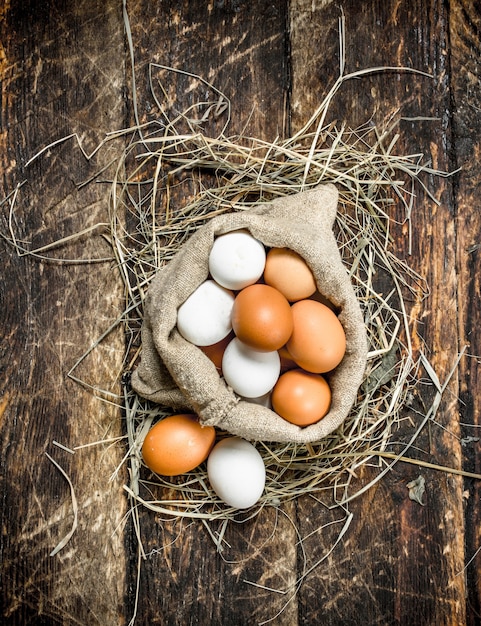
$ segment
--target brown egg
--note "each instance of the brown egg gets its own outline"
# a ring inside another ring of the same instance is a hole
[[[331,392],[328,384],[322,375],[310,373],[300,369],[293,369],[281,375],[272,392],[271,400],[274,411],[284,419],[299,426],[305,426],[316,423],[326,415],[329,410],[331,399]]]
[[[285,346],[282,346],[278,351],[280,357],[281,363],[281,373],[291,369],[297,368],[299,366],[295,362]]]
[[[267,254],[264,272],[264,279],[265,283],[279,290],[289,301],[293,302],[310,297],[316,290],[316,283],[312,271],[302,257],[291,249],[285,248],[272,248]]]
[[[258,283],[247,287],[240,291],[235,299],[232,311],[232,326],[237,338],[248,346],[259,351],[276,351],[284,345],[290,337],[293,327],[291,308],[286,298],[277,290],[270,286]]]
[[[142,448],[142,454],[144,462],[153,472],[166,476],[176,476],[187,472],[197,467],[207,458],[214,444],[216,434],[213,426],[202,426],[199,422],[197,416],[193,414],[178,414],[163,419],[150,429],[145,438]]]
[[[302,368],[310,372],[321,373],[332,371],[341,361],[346,351],[346,340],[344,330],[335,313],[327,306],[314,300],[305,299],[294,303],[291,308],[293,317],[293,332],[286,346],[293,360]]]
[[[200,348],[208,357],[215,365],[218,371],[221,372],[222,366],[222,359],[226,348],[229,343],[235,336],[232,331],[229,335],[220,341],[214,344],[206,346],[200,346]]]

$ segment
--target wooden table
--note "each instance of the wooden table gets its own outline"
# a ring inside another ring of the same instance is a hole
[[[73,364],[123,310],[122,284],[110,262],[62,263],[16,253],[22,248],[40,250],[40,255],[72,260],[110,256],[109,247],[96,229],[53,249],[42,247],[106,220],[105,186],[78,187],[91,170],[72,139],[25,165],[44,146],[75,132],[89,153],[108,132],[133,125],[132,80],[122,4],[119,0],[35,1],[9,0],[0,7],[0,55],[1,107],[0,136],[1,206],[0,245],[3,273],[0,289],[1,367],[1,591],[3,624],[63,624],[102,625],[127,624],[134,613],[137,560],[132,521],[126,522],[125,471],[108,480],[126,452],[122,445],[96,445],[71,454],[53,442],[71,447],[123,435],[122,407],[101,400],[66,376]],[[403,72],[380,73],[346,83],[331,105],[330,116],[354,128],[369,120],[378,124],[391,115],[399,117],[400,151],[422,153],[440,170],[459,172],[449,178],[429,177],[427,184],[440,205],[416,197],[412,213],[412,251],[408,257],[406,228],[395,229],[395,250],[426,279],[430,292],[426,299],[413,300],[410,314],[420,321],[413,339],[416,349],[423,349],[443,383],[464,349],[433,424],[422,433],[412,455],[438,465],[480,473],[479,415],[481,238],[480,197],[481,56],[480,52],[481,8],[468,0],[359,2],[234,0],[127,1],[136,68],[138,109],[144,118],[154,106],[146,89],[146,69],[151,61],[202,76],[231,98],[233,130],[266,139],[295,132],[310,116],[339,73],[338,22],[342,8],[346,25],[346,71],[386,65],[418,68],[432,77]],[[142,567],[136,624],[303,625],[475,625],[481,620],[481,524],[479,480],[399,462],[379,483],[351,504],[352,524],[333,551],[332,514],[308,497],[229,530],[229,552],[219,556],[202,523],[177,525],[145,510],[141,514],[146,548],[152,552]],[[105,348],[83,364],[82,376],[92,384],[119,393],[118,381],[111,378],[123,362],[124,338],[118,329],[111,334]],[[72,480],[78,505],[78,526],[69,543],[54,557],[48,555],[73,524],[72,500],[68,482],[46,453],[58,463]],[[304,539],[308,568],[327,556],[305,576],[296,596],[279,593],[295,580],[304,564],[295,527]],[[424,507],[409,498],[406,484],[422,473],[426,481]],[[183,109],[193,96],[179,83],[171,85]],[[308,533],[326,525],[309,540]],[[12,194],[23,180],[14,203]]]

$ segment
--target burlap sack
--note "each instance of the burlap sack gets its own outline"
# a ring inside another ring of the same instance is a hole
[[[132,377],[133,388],[139,395],[176,410],[188,410],[198,414],[202,423],[214,426],[252,441],[289,442],[305,443],[319,440],[336,429],[346,417],[354,402],[366,366],[367,342],[363,316],[346,270],[343,265],[332,229],[336,214],[338,196],[336,186],[329,184],[312,190],[280,198],[247,211],[239,211],[214,217],[192,235],[166,267],[162,268],[152,280],[145,302],[141,362]],[[201,350],[184,339],[176,329],[177,308],[208,276],[208,258],[215,236],[238,229],[246,229],[267,247],[286,247],[295,251],[305,259],[315,276],[319,291],[335,305],[346,335],[347,350],[343,360],[336,370],[327,376],[332,392],[332,402],[329,413],[316,424],[302,428],[289,423],[267,408],[239,399],[218,374],[215,366]]]

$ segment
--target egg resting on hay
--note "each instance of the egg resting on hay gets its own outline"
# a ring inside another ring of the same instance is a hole
[[[146,297],[142,330],[142,358],[132,377],[132,386],[137,393],[147,399],[177,410],[188,410],[197,413],[202,424],[211,425],[251,441],[306,443],[318,441],[338,428],[347,416],[354,402],[365,371],[367,355],[367,337],[361,308],[340,255],[332,229],[337,211],[338,193],[335,185],[327,184],[314,189],[278,198],[247,211],[233,212],[214,217],[196,231],[165,267],[159,269],[151,283]],[[209,275],[208,257],[216,236],[243,229],[268,247],[278,248],[285,247],[297,252],[311,268],[319,291],[334,307],[346,334],[346,352],[340,365],[326,376],[332,392],[331,409],[321,421],[306,427],[300,427],[285,421],[271,409],[239,398],[220,376],[213,362],[197,347],[182,337],[176,328],[178,308]]]

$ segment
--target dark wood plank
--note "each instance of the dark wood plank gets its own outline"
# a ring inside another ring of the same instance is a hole
[[[122,305],[120,280],[110,264],[63,264],[17,255],[3,237],[0,241],[3,272],[0,286],[1,304],[1,494],[2,624],[101,624],[122,622],[125,575],[124,537],[118,529],[126,508],[121,481],[108,482],[122,455],[119,448],[94,448],[72,455],[53,445],[54,440],[70,447],[121,434],[120,412],[113,405],[105,404],[66,377],[67,371],[118,315]],[[1,199],[14,189],[17,183],[28,180],[19,193],[12,222],[19,241],[35,248],[75,233],[106,218],[105,192],[92,186],[78,193],[76,187],[92,170],[71,141],[26,168],[25,162],[46,144],[77,131],[90,151],[108,130],[124,125],[124,106],[122,98],[123,68],[111,60],[124,54],[121,14],[116,2],[12,2],[5,5],[0,14],[2,108],[0,143]],[[118,331],[100,353],[96,353],[78,373],[98,385],[119,393],[111,374],[122,365],[123,337]],[[111,254],[99,233],[45,254],[52,257],[89,259]],[[66,471],[74,484],[79,510],[77,531],[63,551],[51,558],[50,553],[73,525],[73,505],[67,481],[44,454],[49,453]],[[9,205],[3,202],[1,232],[8,235]]]
[[[357,624],[361,614],[368,624],[462,624],[465,619],[465,580],[461,573],[464,565],[462,528],[463,520],[462,479],[400,464],[385,480],[350,506],[354,516],[352,526],[337,551],[333,567],[323,566],[301,590],[299,602],[305,623]],[[405,118],[399,125],[400,139],[398,150],[405,154],[421,152],[440,170],[450,170],[453,164],[448,148],[451,144],[448,44],[449,15],[443,2],[371,3],[344,2],[343,8],[346,24],[346,72],[387,65],[415,68],[434,74],[432,79],[405,73],[380,74],[346,83],[332,105],[328,121],[338,119],[354,129],[370,120],[379,127],[393,115]],[[420,323],[413,325],[414,348],[424,351],[443,382],[456,361],[458,350],[457,325],[456,234],[453,219],[454,203],[452,181],[431,177],[426,184],[440,203],[438,207],[419,190],[412,213],[413,244],[409,257],[407,224],[394,230],[396,253],[425,277],[431,291],[428,298],[417,297],[411,304],[410,315]],[[294,130],[304,124],[315,104],[324,97],[337,75],[339,7],[332,4],[318,6],[300,0],[292,3],[291,35],[293,90],[292,97]],[[417,440],[410,456],[457,468],[461,465],[457,403],[458,384],[454,379],[437,416],[440,426],[430,426]],[[421,473],[427,481],[426,507],[409,500],[406,484]],[[323,513],[308,499],[299,502],[300,532],[309,532],[311,525],[301,524],[305,517]],[[327,551],[334,537],[328,532],[325,543],[320,539],[319,554]],[[414,428],[403,428],[398,437],[409,437]],[[422,123],[409,120],[420,116],[436,119]],[[429,407],[431,390],[425,389],[425,405]],[[302,44],[307,41],[317,42],[312,48]],[[326,604],[315,601],[321,594]],[[414,424],[421,419],[413,413]]]
[[[148,65],[152,63],[187,72],[190,76],[153,68],[154,80],[160,78],[168,93],[162,104],[167,107],[170,119],[188,107],[216,95],[195,74],[220,90],[231,102],[231,123],[227,134],[241,133],[269,140],[285,133],[287,86],[287,26],[286,2],[273,3],[258,0],[254,2],[211,2],[192,1],[155,3],[147,2],[129,3],[130,24],[134,44],[139,121],[153,119],[160,114],[150,92]],[[230,527],[226,534],[226,549],[220,557],[207,531],[200,522],[180,525],[169,520],[161,520],[147,511],[141,512],[142,535],[149,557],[142,565],[138,624],[229,624],[258,623],[275,616],[288,598],[253,585],[284,589],[294,582],[297,570],[296,531],[285,515],[271,508],[254,520]],[[297,607],[294,601],[289,603],[279,623],[297,624]],[[189,188],[184,185],[180,193],[171,197],[171,208],[181,207],[186,201]],[[225,121],[225,116],[218,121],[219,127],[204,128],[204,132],[218,132]],[[136,562],[132,562],[132,578],[135,574]],[[287,512],[293,514],[293,506],[287,506]],[[213,532],[219,529],[217,524],[211,524]]]
[[[219,90],[229,98],[232,108],[230,132],[262,137],[285,134],[287,124],[285,104],[288,90],[287,39],[287,2],[271,3],[261,1],[230,0],[218,2],[166,2],[161,5],[138,1],[128,6],[133,37],[140,119],[153,119],[158,112],[150,94],[151,90],[148,81],[148,63],[158,64],[196,75]],[[189,76],[170,73],[168,95],[172,111],[180,112],[204,99],[207,92],[204,83]]]
[[[458,1],[451,3],[450,12],[451,82],[452,87],[454,144],[456,165],[462,169],[456,180],[456,197],[455,214],[457,238],[457,268],[458,288],[457,307],[459,319],[459,346],[467,346],[468,357],[460,363],[460,419],[464,425],[462,429],[466,469],[477,473],[481,471],[479,442],[481,417],[478,393],[480,386],[480,363],[481,345],[477,330],[480,318],[481,220],[477,208],[481,186],[481,178],[479,166],[479,131],[481,120],[479,78],[479,40],[481,25],[481,15],[479,3]],[[468,625],[479,623],[481,612],[481,559],[478,551],[481,545],[481,517],[479,504],[481,495],[479,482],[470,479],[465,482],[466,511],[465,516],[466,576],[467,581]]]

